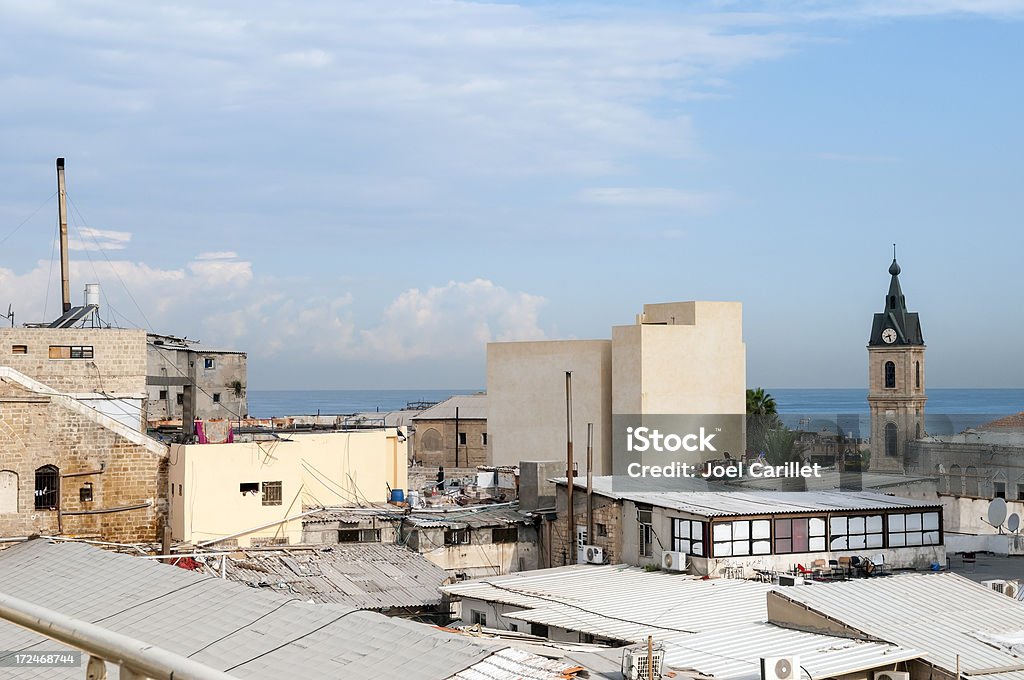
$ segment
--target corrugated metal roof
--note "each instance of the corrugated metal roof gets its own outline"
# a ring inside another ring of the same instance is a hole
[[[470,668],[459,673],[451,680],[546,680],[551,677],[560,678],[571,677],[583,668],[573,663],[558,659],[548,659],[514,648],[505,648]]]
[[[459,408],[459,420],[487,420],[487,394],[475,394],[473,395],[456,395],[425,410],[413,417],[413,421],[426,420],[455,420],[455,409]]]
[[[700,517],[716,517],[787,514],[817,512],[888,510],[911,507],[940,507],[936,501],[923,501],[867,491],[667,491],[633,492],[617,491],[612,488],[612,476],[594,477],[594,492],[610,498],[628,500],[676,510]],[[563,477],[554,481],[564,485],[567,480]],[[577,482],[576,487],[585,488],[585,482]]]
[[[381,520],[404,521],[406,525],[420,527],[471,528],[501,527],[516,524],[532,524],[535,520],[531,517],[518,511],[517,505],[502,504],[494,506],[487,505],[428,510],[414,510],[407,513],[404,509],[397,506],[370,507],[364,508],[329,508],[303,519],[303,524],[338,522],[351,525],[376,519]]]
[[[229,557],[226,566],[226,578],[249,586],[265,588],[315,602],[343,604],[357,609],[376,610],[395,608],[418,608],[438,605],[441,601],[439,587],[449,579],[445,571],[419,554],[393,544],[359,543],[309,549],[255,550],[245,551],[242,557]],[[215,575],[219,573],[220,558],[209,558],[204,570]]]
[[[962,671],[973,679],[981,677],[993,680],[1024,680],[1024,654],[1009,645],[997,644],[992,636],[1019,636],[1024,633],[1024,604],[955,574],[909,574],[880,579],[857,580],[776,591],[777,595],[801,604],[811,610],[837,620],[871,637],[924,651],[929,661],[951,673],[955,672],[958,654]],[[992,669],[1006,669],[1001,673]]]
[[[747,625],[726,631],[715,631],[672,640],[665,643],[665,664],[674,669],[720,680],[760,680],[760,657],[798,655],[800,665],[804,667],[812,678],[828,678],[883,667],[921,657],[921,653],[885,643],[862,641],[810,633],[783,628],[767,623]]]
[[[506,615],[511,618],[574,630],[616,640],[639,642],[651,634],[663,639],[670,634],[688,634],[738,626],[767,620],[766,594],[773,586],[753,581],[726,579],[705,580],[682,574],[617,565],[571,565],[571,566],[478,579],[445,586],[441,589],[451,595],[513,605],[525,609]]]
[[[52,544],[38,538],[0,551],[0,582],[5,593],[188,656],[201,663],[252,680],[362,678],[415,678],[446,680],[490,658],[496,650],[482,648],[469,640],[425,625],[333,604],[316,604],[253,589],[215,577],[75,543]],[[0,649],[64,651],[68,648],[7,622],[0,622]],[[4,678],[60,680],[81,678],[82,668],[21,668],[4,668]],[[543,680],[555,680],[563,676],[551,672]]]

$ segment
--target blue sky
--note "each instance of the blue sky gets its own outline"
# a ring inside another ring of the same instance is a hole
[[[19,322],[53,317],[59,288],[51,258],[55,218],[53,158],[67,156],[72,215],[74,292],[99,279],[114,320],[250,351],[250,389],[483,386],[486,340],[608,337],[612,325],[630,323],[644,302],[711,298],[744,302],[749,384],[782,387],[857,387],[866,384],[866,342],[872,315],[882,304],[892,243],[898,241],[907,303],[922,314],[932,387],[1022,387],[1023,381],[1019,227],[1024,3],[1011,1],[610,3],[341,2],[149,3],[8,1],[0,10],[0,307],[12,302]]]

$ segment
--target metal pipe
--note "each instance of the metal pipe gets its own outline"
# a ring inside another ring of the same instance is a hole
[[[119,547],[132,548],[144,555],[148,554],[143,550],[139,544],[131,544],[111,542],[72,537],[56,536],[38,536],[42,539],[57,541],[74,542],[80,542],[95,545],[101,545]]]
[[[77,511],[64,511],[63,515],[75,516],[80,515],[104,514],[148,508],[153,504],[148,501],[144,503],[127,506],[123,506],[111,508]]]
[[[313,514],[322,512],[325,508],[318,508],[306,512],[279,520],[277,520],[247,529],[243,531],[225,536],[196,543],[196,547],[200,547],[235,538],[266,528],[304,517]]]
[[[101,469],[88,471],[68,473],[62,473],[61,476],[63,478],[97,475],[106,471],[102,468]]]
[[[567,454],[567,494],[568,516],[568,540],[572,548],[570,555],[571,563],[578,562],[576,543],[576,528],[574,498],[573,442],[572,437],[572,399],[571,372],[566,370],[565,375],[566,405]]]
[[[203,664],[170,651],[44,607],[0,593],[0,618],[49,638],[120,666],[122,670],[121,677],[139,676],[155,680],[237,680],[232,676]]]

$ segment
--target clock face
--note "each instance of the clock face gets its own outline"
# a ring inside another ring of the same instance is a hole
[[[891,328],[887,328],[882,332],[881,337],[883,341],[890,344],[896,341],[897,337],[897,334],[895,330]]]

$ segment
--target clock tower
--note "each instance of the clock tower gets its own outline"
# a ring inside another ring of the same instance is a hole
[[[870,470],[879,471],[903,472],[907,442],[924,436],[925,384],[925,348],[918,314],[907,310],[899,279],[901,269],[896,260],[894,247],[894,258],[889,268],[891,279],[883,311],[874,315],[868,347],[869,379],[868,398],[871,422],[870,447],[871,451]]]

